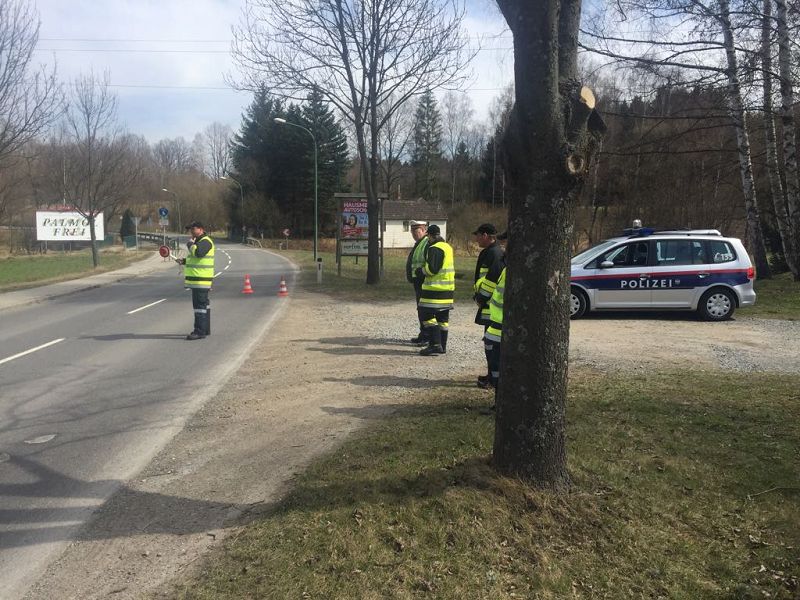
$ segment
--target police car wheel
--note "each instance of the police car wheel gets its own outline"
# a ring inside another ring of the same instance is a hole
[[[702,317],[707,320],[714,321],[721,321],[730,319],[734,312],[736,307],[735,300],[730,291],[720,288],[707,291],[702,297],[699,306],[699,310]]]
[[[584,293],[574,288],[571,289],[570,306],[570,319],[577,319],[581,317],[586,313],[588,306],[588,301]]]

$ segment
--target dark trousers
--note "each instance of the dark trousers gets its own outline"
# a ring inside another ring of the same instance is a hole
[[[496,388],[500,377],[500,364],[501,342],[497,342],[484,338],[485,353],[489,370],[489,379],[492,385]]]
[[[424,307],[418,307],[418,317],[430,345],[433,346],[441,346],[446,350],[449,325],[449,314],[450,310],[440,310]]]
[[[204,289],[192,288],[192,301],[194,313],[194,332],[201,335],[210,335],[210,314],[209,289]]]
[[[416,305],[418,305],[421,296],[422,290],[422,282],[415,281],[413,284],[415,292]],[[419,310],[418,312],[419,330],[421,335],[424,334],[424,326],[422,321],[419,317]]]

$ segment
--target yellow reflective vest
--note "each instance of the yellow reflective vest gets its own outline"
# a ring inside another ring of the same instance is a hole
[[[205,234],[191,246],[184,267],[184,283],[187,288],[210,289],[214,278],[214,262],[215,246],[212,239]],[[205,239],[210,243],[211,247],[207,254],[202,257],[196,257],[197,243]]]
[[[502,337],[503,309],[506,270],[505,267],[502,271],[489,303],[490,319],[490,323],[485,333],[484,338],[494,342],[500,342]]]
[[[455,283],[454,253],[452,247],[447,242],[442,241],[431,245],[430,248],[438,248],[443,252],[444,256],[442,267],[436,273],[432,272],[427,259],[423,267],[425,279],[421,287],[421,296],[417,306],[439,310],[449,310],[453,308],[454,299]]]

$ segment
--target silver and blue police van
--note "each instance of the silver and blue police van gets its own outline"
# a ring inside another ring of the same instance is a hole
[[[673,310],[696,311],[702,319],[714,321],[730,320],[736,308],[753,305],[756,297],[753,285],[755,270],[740,239],[722,236],[718,230],[678,230],[658,231],[644,226],[625,230],[624,236],[606,240],[576,255],[571,262],[571,318],[576,319],[591,311],[622,310]]]

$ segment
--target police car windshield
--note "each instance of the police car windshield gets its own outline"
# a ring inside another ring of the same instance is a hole
[[[571,259],[571,265],[579,265],[590,260],[617,243],[618,239],[608,239],[578,254]]]

